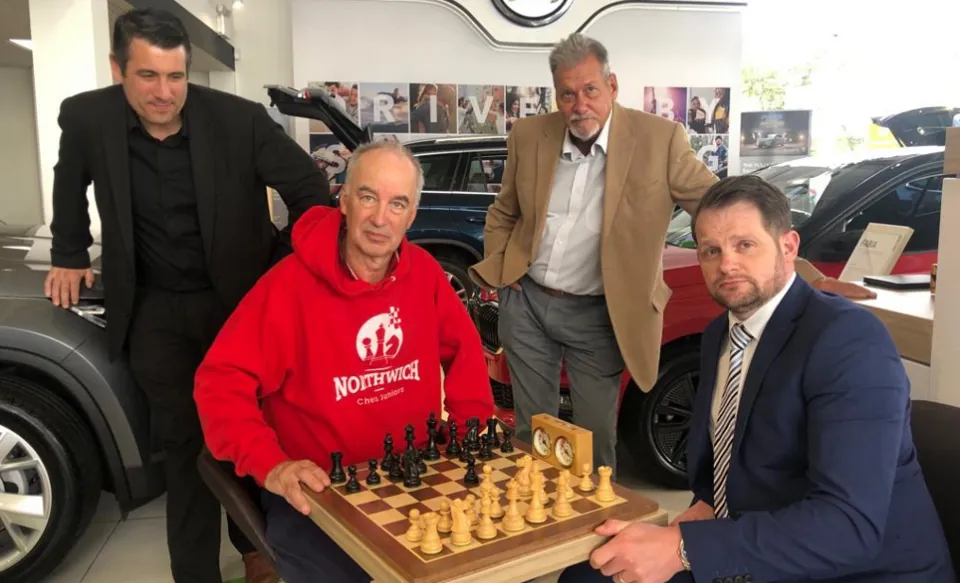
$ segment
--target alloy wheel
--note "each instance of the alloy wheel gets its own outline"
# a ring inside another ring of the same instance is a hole
[[[39,542],[47,528],[51,510],[51,483],[48,471],[38,454],[25,439],[7,427],[0,425],[0,573],[4,572],[27,556]]]
[[[448,282],[454,289],[462,303],[466,304],[468,299],[467,294],[466,287],[462,281],[455,275],[449,271],[445,271]]]
[[[687,446],[697,384],[699,380],[699,371],[695,372],[688,372],[675,378],[667,388],[661,393],[661,397],[655,405],[652,417],[648,426],[655,454],[663,464],[673,467],[678,473],[685,473],[687,469]]]

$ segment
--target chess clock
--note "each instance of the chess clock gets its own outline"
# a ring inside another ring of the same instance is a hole
[[[531,421],[533,444],[533,452],[535,456],[560,469],[568,469],[572,475],[580,477],[583,473],[583,465],[588,464],[593,470],[593,453],[592,432],[547,414],[539,414],[532,416]]]

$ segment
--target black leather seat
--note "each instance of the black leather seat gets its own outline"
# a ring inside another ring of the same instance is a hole
[[[198,467],[201,477],[224,507],[228,515],[232,518],[248,539],[258,550],[263,558],[276,568],[276,554],[267,541],[265,530],[265,520],[263,514],[247,492],[234,477],[230,475],[210,453],[205,447],[197,461]]]
[[[960,426],[960,408],[936,402],[915,400],[912,404],[911,427],[920,465],[943,527],[954,565],[960,568],[960,498],[956,495],[960,484],[960,444],[955,440],[953,432]]]

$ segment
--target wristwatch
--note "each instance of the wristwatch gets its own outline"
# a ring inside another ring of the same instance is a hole
[[[681,537],[679,546],[678,550],[678,554],[682,564],[685,571],[690,571],[691,567],[690,563],[688,559],[683,538]]]

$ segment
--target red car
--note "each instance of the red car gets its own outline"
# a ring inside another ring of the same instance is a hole
[[[838,277],[865,227],[872,222],[910,226],[915,230],[894,272],[899,273],[928,273],[937,256],[944,149],[941,145],[877,151],[831,160],[808,158],[775,165],[756,172],[783,190],[791,200],[793,223],[801,238],[800,254],[829,276]],[[686,441],[695,393],[699,382],[700,335],[708,323],[723,311],[706,292],[690,233],[690,216],[679,210],[671,223],[663,258],[665,280],[674,293],[665,310],[661,359],[658,382],[647,394],[637,389],[627,372],[623,377],[618,426],[619,439],[637,463],[646,479],[671,487],[687,489],[686,464]],[[496,293],[476,292],[467,305],[484,342],[491,382],[500,418],[510,425],[514,424],[511,382],[506,359],[498,340],[498,307]],[[565,375],[561,376],[561,417],[571,419],[572,409]]]

